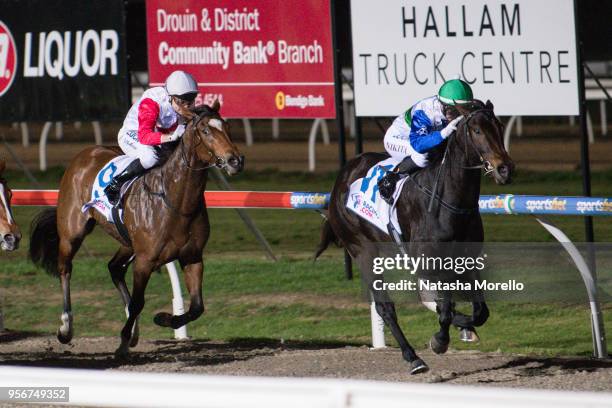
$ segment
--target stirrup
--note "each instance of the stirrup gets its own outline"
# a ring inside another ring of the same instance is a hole
[[[120,200],[121,189],[122,185],[115,186],[112,182],[110,182],[112,183],[105,187],[104,192],[105,193],[110,204],[114,205],[113,206],[117,205]]]

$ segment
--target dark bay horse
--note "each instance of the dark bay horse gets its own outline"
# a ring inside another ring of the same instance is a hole
[[[8,185],[7,180],[2,175],[5,169],[6,165],[4,161],[0,159],[0,199],[1,203],[0,216],[0,248],[5,251],[11,251],[15,250],[19,247],[19,243],[21,239],[21,233],[12,213],[11,204],[12,192]]]
[[[70,279],[72,272],[72,261],[85,237],[98,224],[121,245],[108,265],[111,276],[128,310],[128,318],[121,332],[121,344],[115,353],[119,356],[126,356],[129,349],[137,344],[136,320],[144,306],[144,294],[151,272],[177,259],[184,270],[185,283],[190,295],[190,308],[185,314],[177,316],[166,313],[158,313],[154,320],[156,324],[166,327],[178,328],[198,318],[204,311],[202,296],[203,262],[202,253],[209,236],[210,226],[203,194],[206,187],[207,169],[214,166],[224,169],[230,176],[239,172],[243,169],[243,157],[231,140],[228,125],[219,114],[219,102],[211,107],[203,105],[180,113],[188,122],[185,133],[165,162],[135,181],[123,200],[123,218],[131,242],[126,241],[117,231],[116,227],[97,211],[92,208],[85,213],[80,212],[82,205],[90,200],[93,181],[100,169],[111,159],[121,153],[117,147],[92,147],[84,150],[75,157],[62,177],[57,208],[44,210],[33,220],[30,247],[30,257],[35,263],[44,267],[52,275],[59,276],[63,292],[63,306],[62,323],[57,335],[60,342],[68,343],[73,335],[70,289]],[[125,276],[128,266],[133,260],[133,287],[131,295],[126,285]]]
[[[409,240],[408,253],[416,254],[427,253],[433,243],[458,242],[484,242],[484,235],[482,222],[478,209],[482,168],[492,175],[498,184],[510,183],[514,165],[503,145],[503,126],[493,114],[493,104],[477,101],[471,106],[458,109],[464,117],[455,133],[441,146],[430,154],[431,165],[412,176],[413,180],[406,181],[397,204],[398,219],[405,242]],[[365,153],[351,160],[341,171],[332,190],[328,219],[323,225],[321,241],[316,256],[320,255],[332,241],[347,249],[358,265],[367,288],[371,288],[375,277],[372,270],[373,259],[379,255],[379,248],[374,243],[389,242],[390,237],[346,208],[347,195],[350,185],[356,180],[364,176],[375,163],[387,158],[387,154]],[[439,315],[440,331],[433,336],[429,344],[435,353],[445,353],[450,342],[449,328],[452,323],[467,328],[483,325],[489,315],[485,301],[473,302],[473,316],[466,316],[454,311],[454,307],[447,295],[436,299],[436,310]],[[398,323],[394,303],[384,292],[370,291],[377,311],[391,331],[400,346],[404,359],[408,361],[412,374],[427,371],[428,367],[417,355],[405,337]],[[432,188],[439,170],[441,178],[436,197],[434,211],[428,212]],[[445,160],[443,151],[447,148]]]

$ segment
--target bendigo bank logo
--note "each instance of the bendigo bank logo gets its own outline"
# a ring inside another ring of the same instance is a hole
[[[285,106],[285,94],[281,91],[280,91],[276,93],[275,100],[276,106],[278,110],[283,110]]]
[[[6,25],[0,20],[0,96],[7,92],[11,85],[16,75],[17,61],[17,55],[15,42],[11,33]]]

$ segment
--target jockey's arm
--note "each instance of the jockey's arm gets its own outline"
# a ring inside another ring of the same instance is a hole
[[[440,131],[433,130],[433,125],[431,121],[424,111],[420,110],[413,112],[409,138],[412,148],[419,153],[424,153],[439,145],[444,139]]]
[[[157,145],[161,144],[162,133],[155,131],[156,124],[159,113],[159,105],[151,99],[145,97],[141,102],[138,108],[138,140],[141,144],[148,145]]]

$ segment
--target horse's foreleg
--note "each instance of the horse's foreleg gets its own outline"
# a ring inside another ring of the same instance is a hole
[[[121,344],[114,354],[118,357],[126,357],[128,352],[134,325],[145,304],[145,297],[144,299],[145,290],[149,280],[153,266],[149,261],[140,260],[137,258],[133,268],[133,286],[132,295],[128,307],[128,318],[121,332]]]
[[[133,255],[133,250],[130,248],[122,246],[115,254],[111,261],[108,264],[108,268],[113,282],[118,291],[125,306],[126,317],[129,317],[128,307],[131,299],[130,293],[125,282],[125,276]],[[139,338],[139,330],[138,319],[136,319],[131,334],[130,347],[134,347],[137,345]]]
[[[428,370],[428,366],[417,355],[415,351],[407,340],[398,323],[394,303],[389,301],[390,302],[375,302],[377,312],[381,317],[390,329],[394,337],[397,341],[401,349],[404,359],[410,364],[411,374],[415,374],[424,372]]]
[[[450,340],[449,329],[453,320],[453,306],[449,294],[445,293],[443,297],[436,302],[439,316],[440,331],[433,335],[430,340],[430,348],[437,354],[442,354],[447,351]]]
[[[184,273],[186,287],[190,294],[190,305],[189,309],[186,313],[177,316],[164,312],[158,313],[154,318],[155,323],[163,327],[169,327],[177,329],[200,317],[204,311],[204,307],[202,295],[203,267],[202,259],[196,262],[185,264],[181,262]]]

